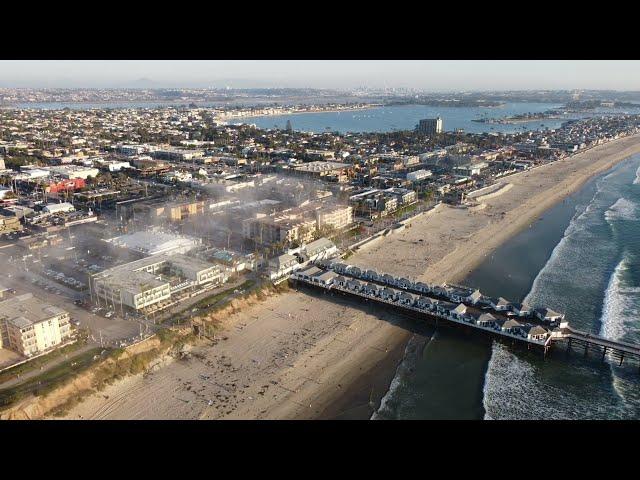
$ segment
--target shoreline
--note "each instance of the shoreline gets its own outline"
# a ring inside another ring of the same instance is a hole
[[[611,158],[588,175],[583,176],[560,195],[554,197],[553,201],[546,203],[540,208],[535,210],[535,214],[531,218],[537,217],[555,206],[569,196],[579,191],[587,182],[609,170],[632,155],[640,152],[640,143],[635,146],[635,152],[628,153],[626,149],[621,152],[616,152]],[[382,400],[387,393],[396,374],[388,377],[389,365],[384,365],[378,374],[374,372],[368,372],[372,382],[379,384],[386,381],[387,389],[375,402],[378,409]],[[329,405],[328,410],[341,406],[346,409],[358,407],[355,403],[348,404],[348,398],[357,399],[359,385],[355,382],[345,393],[345,398],[337,398],[334,405]],[[520,222],[506,235],[502,235],[500,239],[488,251],[493,251],[514,237],[525,228],[530,219],[524,219],[525,221]],[[455,275],[448,282],[463,282],[470,273],[484,261],[485,256],[477,257],[475,261],[466,265],[469,271]],[[484,394],[484,378],[487,372],[488,364],[492,354],[491,348],[489,347],[479,392],[479,398],[482,399]],[[398,361],[390,356],[387,363],[395,363],[394,371],[397,372],[403,362],[404,356]],[[404,350],[413,337],[402,343],[402,350]],[[485,416],[484,406],[481,399],[480,406]],[[562,160],[568,160],[580,154],[576,154]],[[635,135],[636,139],[640,142],[640,135]],[[520,175],[527,172],[522,172],[515,175]],[[514,176],[508,176],[507,180]],[[588,153],[591,149],[586,152],[580,153]]]
[[[370,110],[384,106],[385,105],[377,105],[373,104],[365,107],[357,108],[335,109],[330,109],[315,111],[304,111],[284,112],[269,114],[249,115],[245,116],[229,117],[222,115],[216,118],[217,120],[226,122],[243,119],[250,119],[274,117],[287,116],[291,115],[312,114],[332,113],[349,112]]]
[[[193,419],[298,419],[364,417],[368,415],[370,398],[378,407],[398,367],[411,334],[423,332],[423,327],[396,314],[372,307],[305,291],[291,291],[284,298],[272,299],[243,308],[224,319],[226,339],[216,345],[198,348],[202,359],[173,363],[144,378],[129,379],[111,386],[74,408],[66,418],[78,418]],[[348,263],[436,283],[461,281],[495,249],[532,223],[544,212],[581,187],[590,179],[640,150],[640,135],[622,138],[538,168],[506,177],[513,187],[499,196],[487,199],[484,209],[443,208],[409,222],[408,227],[353,255]],[[200,378],[205,375],[215,375],[217,387]],[[151,393],[157,400],[151,403],[147,400]],[[207,407],[206,398],[214,404]]]

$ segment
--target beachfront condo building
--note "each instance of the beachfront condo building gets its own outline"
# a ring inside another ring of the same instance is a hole
[[[0,302],[0,329],[1,335],[0,348],[8,348],[26,357],[30,357],[48,351],[63,343],[71,337],[71,327],[69,321],[69,313],[59,307],[48,304],[28,293],[11,298]]]

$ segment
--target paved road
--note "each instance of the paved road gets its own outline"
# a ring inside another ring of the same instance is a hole
[[[92,343],[88,343],[72,353],[55,358],[41,367],[25,373],[18,377],[0,384],[0,390],[12,387],[40,374],[70,359],[72,359],[91,349],[99,345]]]

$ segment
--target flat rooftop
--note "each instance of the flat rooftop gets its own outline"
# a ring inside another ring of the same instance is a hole
[[[316,172],[321,173],[330,171],[343,169],[351,166],[350,164],[335,162],[318,161],[314,161],[293,167],[296,171],[311,172]]]
[[[200,242],[196,239],[191,237],[177,235],[159,231],[140,231],[134,233],[112,238],[105,241],[117,246],[126,248],[146,254],[151,255],[175,251],[187,251],[198,246]]]
[[[53,317],[67,312],[59,307],[46,303],[42,300],[34,296],[30,293],[26,293],[0,302],[0,319],[4,319],[21,328],[27,327],[47,320]]]

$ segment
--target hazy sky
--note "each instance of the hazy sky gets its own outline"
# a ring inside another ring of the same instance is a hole
[[[0,61],[0,87],[234,87],[238,88],[263,87],[351,88],[360,86],[377,87],[407,87],[433,91],[531,89],[595,89],[640,90],[640,61],[402,61],[272,61],[268,60],[248,61],[59,61],[48,60],[44,61]]]

